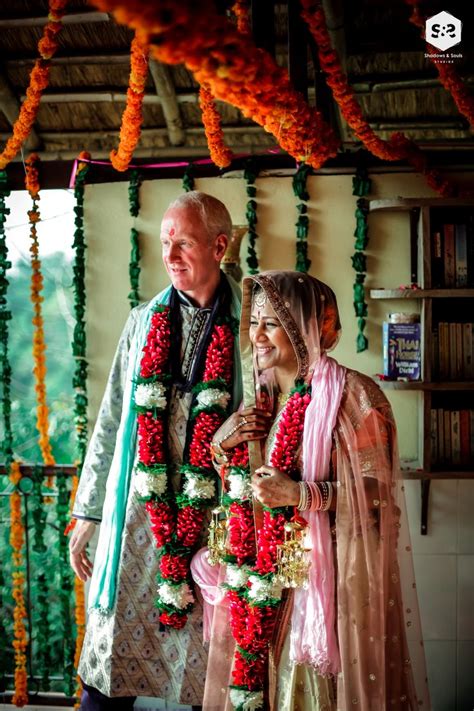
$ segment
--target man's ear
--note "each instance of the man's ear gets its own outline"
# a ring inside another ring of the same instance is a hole
[[[216,237],[215,244],[215,254],[218,261],[222,260],[226,251],[228,244],[228,237],[223,232]]]

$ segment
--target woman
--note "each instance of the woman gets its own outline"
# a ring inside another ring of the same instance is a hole
[[[224,477],[223,505],[228,514],[227,566],[212,574],[203,555],[197,557],[192,569],[206,599],[215,603],[204,709],[256,709],[333,711],[359,708],[364,711],[429,708],[427,689],[416,690],[404,628],[419,624],[412,576],[411,599],[403,609],[397,546],[400,536],[400,509],[397,503],[397,457],[394,422],[389,404],[377,386],[367,377],[341,366],[326,354],[339,340],[340,324],[335,296],[329,287],[308,275],[291,272],[267,272],[244,280],[241,330],[245,408],[231,416],[214,437],[214,451]],[[226,593],[217,593],[216,581],[225,571]],[[300,562],[306,545],[309,568]],[[296,541],[285,549],[285,533]]]

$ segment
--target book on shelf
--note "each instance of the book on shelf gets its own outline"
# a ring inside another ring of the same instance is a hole
[[[474,288],[474,213],[472,213],[468,216],[467,225],[467,284],[469,288]]]
[[[456,328],[456,323],[449,323],[448,329],[448,343],[449,347],[448,354],[448,376],[450,380],[456,380],[457,347]]]
[[[460,425],[460,414],[459,410],[454,410],[450,412],[451,434],[451,460],[454,465],[460,465],[461,461],[461,448]]]
[[[474,379],[474,366],[473,351],[474,347],[473,340],[474,333],[473,331],[473,323],[465,323],[463,326],[463,377],[467,380]]]
[[[440,380],[447,380],[449,376],[449,325],[445,322],[440,322],[438,327],[439,333],[439,374]]]
[[[442,465],[453,469],[466,468],[474,468],[474,409],[460,409],[446,410],[441,408],[430,408],[430,447],[431,461],[435,468]]]
[[[432,235],[431,245],[432,255],[431,283],[433,288],[440,288],[444,286],[444,273],[443,250],[443,235],[440,230],[436,230]]]
[[[383,322],[383,373],[387,378],[415,381],[421,379],[421,323],[399,323]]]
[[[474,323],[453,323],[439,322],[437,326],[433,326],[432,347],[432,374],[433,380],[450,381],[466,381],[474,379]]]
[[[465,223],[455,224],[455,286],[458,288],[466,288],[468,283],[467,243],[467,226]]]
[[[444,248],[443,252],[444,260],[444,287],[451,288],[455,287],[455,277],[456,273],[455,262],[455,239],[454,224],[444,224],[443,228],[444,240]]]

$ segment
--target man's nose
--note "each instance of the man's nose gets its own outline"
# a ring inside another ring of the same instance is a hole
[[[169,246],[168,253],[168,260],[173,261],[179,258],[180,254],[178,245],[172,244]]]

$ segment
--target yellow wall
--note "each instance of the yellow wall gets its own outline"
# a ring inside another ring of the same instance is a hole
[[[109,365],[120,331],[128,312],[128,295],[129,230],[132,224],[128,211],[127,183],[88,185],[85,198],[87,251],[88,353],[90,364],[89,388],[91,407],[91,420],[95,419]],[[352,177],[348,175],[318,175],[308,179],[310,228],[309,237],[309,254],[312,261],[311,273],[329,284],[337,294],[343,328],[342,338],[334,354],[341,363],[371,375],[381,371],[381,324],[388,311],[416,310],[416,303],[370,301],[367,331],[371,349],[359,355],[355,350],[357,328],[352,305],[352,288],[354,277],[350,258],[354,251],[354,214],[356,198],[352,195]],[[259,254],[261,269],[293,269],[295,258],[296,199],[293,194],[290,177],[264,177],[257,180]],[[408,214],[384,214],[370,216],[367,287],[394,287],[410,282]],[[147,300],[168,283],[160,258],[159,231],[161,217],[168,203],[182,192],[181,180],[144,181],[140,191],[141,211],[136,223],[141,235],[142,254],[141,293]],[[417,452],[417,393],[389,393],[399,428],[400,451],[403,457],[414,458]],[[236,177],[198,179],[195,186],[223,200],[229,208],[234,224],[245,223],[246,192],[243,178]],[[386,173],[373,176],[372,198],[433,196],[421,177],[411,174]],[[244,243],[242,250],[244,266],[246,247]]]

